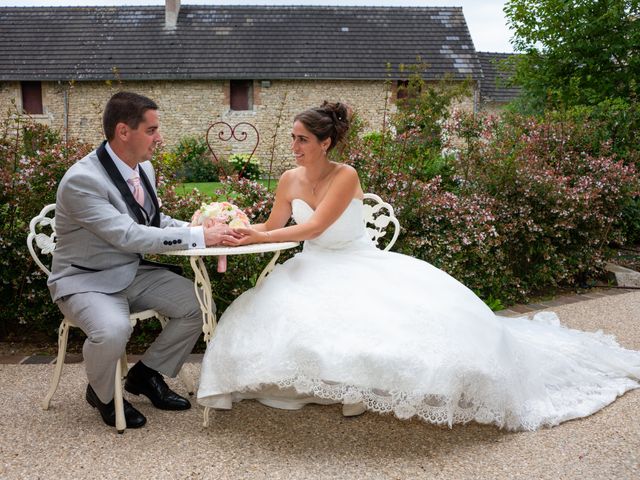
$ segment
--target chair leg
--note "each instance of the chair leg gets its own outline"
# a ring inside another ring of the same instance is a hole
[[[42,403],[42,407],[44,410],[48,410],[50,402],[58,387],[61,376],[65,358],[68,339],[68,335],[70,326],[66,319],[64,319],[59,327],[58,346],[58,352],[54,374],[48,393]]]
[[[178,376],[184,385],[189,395],[191,396],[195,393],[195,389],[193,380],[191,376],[186,372],[184,366],[183,366],[180,371],[178,375]]]
[[[210,422],[209,421],[209,417],[211,408],[210,407],[206,407],[204,408],[203,417],[203,427],[208,427]]]
[[[121,365],[120,369],[121,375],[121,380],[127,377],[128,371],[128,363],[127,356],[126,352],[124,352],[121,358]]]
[[[116,417],[116,429],[119,434],[125,433],[126,425],[126,421],[124,413],[122,378],[121,374],[122,368],[123,358],[119,358],[116,367],[114,399],[114,405]]]

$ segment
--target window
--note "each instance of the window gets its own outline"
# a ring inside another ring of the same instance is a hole
[[[397,81],[396,90],[396,98],[397,100],[401,100],[408,97],[408,93],[409,81],[407,80],[399,80]]]
[[[405,101],[410,99],[414,100],[418,98],[421,92],[420,85],[415,83],[408,80],[398,80],[396,86],[396,101]]]
[[[33,81],[25,81],[21,82],[22,104],[23,112],[29,114],[43,114],[42,89],[41,82]]]
[[[236,111],[249,110],[253,109],[253,80],[230,80],[230,109]]]

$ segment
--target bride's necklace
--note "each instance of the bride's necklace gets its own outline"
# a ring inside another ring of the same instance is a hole
[[[329,165],[325,173],[324,173],[313,183],[312,184],[311,192],[314,197],[316,196],[316,190],[317,188],[324,179],[326,179],[333,169],[333,165],[329,163]]]

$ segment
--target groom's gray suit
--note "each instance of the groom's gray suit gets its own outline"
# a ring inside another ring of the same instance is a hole
[[[98,149],[76,163],[67,171],[58,188],[56,203],[56,227],[58,239],[48,284],[52,296],[65,316],[70,318],[88,335],[83,350],[89,382],[102,402],[107,403],[113,398],[116,361],[123,353],[130,334],[129,311],[152,308],[170,318],[168,324],[142,358],[143,364],[168,376],[175,376],[192,349],[201,331],[202,318],[192,282],[165,267],[144,260],[143,255],[189,248],[190,232],[187,222],[173,219],[161,213],[156,194],[154,169],[149,161],[139,163],[139,172],[145,192],[145,209],[139,206],[106,149],[104,142]]]

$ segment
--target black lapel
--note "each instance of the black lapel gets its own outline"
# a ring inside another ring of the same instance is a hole
[[[156,227],[160,227],[160,209],[158,201],[156,196],[155,191],[142,167],[139,164],[139,175],[148,193],[155,208],[155,212],[153,217],[151,220],[150,225]]]
[[[101,163],[107,172],[109,176],[121,194],[123,198],[131,210],[135,214],[139,224],[146,225],[145,217],[140,206],[135,199],[128,185],[120,173],[118,169],[105,148],[106,142],[105,140],[97,150],[97,155]],[[154,196],[154,201],[157,202],[157,201]]]

